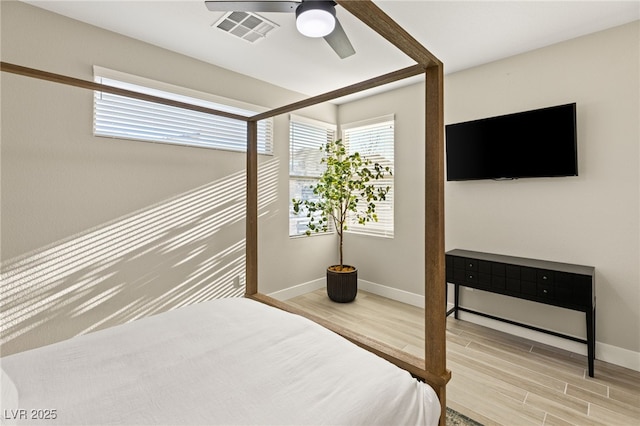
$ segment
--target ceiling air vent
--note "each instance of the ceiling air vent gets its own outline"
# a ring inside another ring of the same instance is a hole
[[[267,33],[279,26],[254,13],[236,11],[226,13],[222,18],[213,25],[218,28],[233,35],[249,42],[253,43],[260,39],[265,38]]]

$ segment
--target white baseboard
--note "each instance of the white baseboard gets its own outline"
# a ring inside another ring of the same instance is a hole
[[[481,325],[517,336],[586,356],[587,352],[586,345],[580,343],[517,326],[465,312],[459,312],[460,319]],[[638,371],[640,371],[640,353],[596,341],[596,359]],[[424,308],[424,296],[364,280],[358,279],[358,285],[359,289],[384,297],[414,306]],[[284,300],[325,287],[325,277],[270,294],[273,297],[279,300]],[[450,309],[452,305],[446,308]]]
[[[640,352],[636,352],[626,349],[607,344],[596,342],[596,358],[604,361],[624,367],[637,371],[640,371]]]
[[[417,307],[424,308],[425,305],[423,296],[405,291],[364,280],[358,279],[358,288],[374,294]]]
[[[308,293],[312,292],[321,288],[325,287],[326,283],[326,277],[320,278],[291,287],[275,292],[267,294],[272,297],[278,300],[283,301],[295,297]]]

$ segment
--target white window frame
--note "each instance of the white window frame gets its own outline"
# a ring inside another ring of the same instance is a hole
[[[126,97],[94,91],[94,135],[97,136],[231,151],[246,152],[247,142],[247,125],[244,121]],[[267,110],[266,108],[154,80],[94,65],[94,80],[98,83],[173,100],[249,117]],[[273,119],[258,121],[258,154],[273,155]]]
[[[395,173],[394,165],[395,123],[394,113],[384,116],[341,125],[342,140],[349,154],[358,152],[364,157],[388,167]],[[346,232],[351,233],[379,237],[394,238],[394,179],[393,175],[386,174],[385,178],[374,183],[382,187],[391,186],[385,200],[376,202],[376,213],[378,217],[378,222],[371,221],[363,225],[359,224],[356,218],[351,215]],[[370,149],[363,146],[364,144],[375,147],[372,157]]]
[[[296,187],[304,186],[306,189],[317,183],[326,166],[320,164],[320,160],[324,155],[320,148],[326,144],[326,142],[335,140],[337,133],[337,126],[333,124],[296,115],[291,114],[289,127],[290,131],[289,152],[289,237],[294,238],[305,236],[307,219],[306,213],[302,212],[296,216],[293,212],[293,205],[291,201],[294,198],[302,199],[302,196]],[[308,147],[310,157],[308,160],[313,162],[313,167],[296,168],[295,165],[301,159],[295,155],[294,128],[296,124],[318,132],[326,132],[326,136],[317,140],[317,145],[314,145],[314,141],[308,140],[304,141],[305,144],[312,144]],[[327,232],[311,233],[311,236],[318,235],[330,234],[334,233],[333,225],[329,221],[329,229]]]

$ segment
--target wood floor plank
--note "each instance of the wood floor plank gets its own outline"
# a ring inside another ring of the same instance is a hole
[[[590,408],[590,418],[596,419],[607,425],[626,426],[638,426],[640,423],[640,418],[637,416],[628,416],[623,413],[593,404]]]
[[[586,357],[465,321],[448,318],[447,323],[447,366],[452,372],[452,378],[447,387],[447,406],[487,426],[496,425],[514,426],[527,425],[562,426],[575,425],[640,426],[640,372],[596,360],[594,379],[586,375]],[[423,310],[362,291],[353,303],[341,304],[331,302],[323,289],[288,300],[294,305],[373,337],[408,353],[421,357],[424,353]]]
[[[587,391],[569,384],[567,388],[566,394],[570,395],[585,401],[592,405],[596,405],[629,417],[640,419],[640,407],[624,403],[620,401]]]
[[[503,348],[491,346],[484,342],[483,343],[473,342],[470,347],[493,357],[497,357],[528,370],[533,374],[539,378],[553,378],[553,383],[559,383],[557,390],[563,390],[567,382],[573,382],[578,383],[584,387],[590,387],[593,392],[607,395],[607,387],[594,382],[584,382],[584,370],[580,367],[575,367],[571,368],[562,364],[555,364],[551,359],[540,359],[529,353],[510,353]]]
[[[528,389],[540,393],[546,393],[563,394],[566,387],[565,383],[551,377],[544,375],[537,374],[530,370],[509,362],[496,363],[494,358],[478,352],[469,355],[456,353],[448,353],[449,358],[459,363],[463,363],[472,367],[478,371],[493,377],[498,377],[503,381],[512,385],[521,387],[527,384]],[[586,403],[583,408],[586,413]]]
[[[456,371],[456,377],[452,378],[452,382],[457,385],[465,386],[470,385],[482,390],[482,392],[487,391],[494,392],[512,399],[520,404],[524,403],[528,392],[516,386],[508,384],[497,378],[481,374],[471,368],[467,368],[465,365],[452,362],[447,364]]]
[[[462,347],[467,347],[473,340],[469,337],[465,335],[456,335],[458,334],[451,333],[447,330],[446,338],[448,343],[456,344]]]
[[[610,387],[608,395],[611,399],[622,402],[629,405],[636,407],[640,407],[640,392],[634,393],[626,391],[621,390],[613,387]]]
[[[485,341],[491,341],[506,347],[529,353],[532,349],[532,343],[526,340],[517,338],[508,334],[495,330],[484,328],[480,328],[475,324],[466,321],[449,318],[447,325],[447,329],[460,330],[462,331],[461,335],[468,335],[471,337]]]
[[[518,401],[503,393],[499,392],[499,387],[492,384],[490,380],[479,381],[472,376],[460,373],[457,381],[453,377],[447,388],[449,400],[453,400],[471,407],[475,411],[499,424],[511,423],[521,425],[542,425],[544,417],[544,411],[526,408],[522,401]],[[492,394],[491,403],[477,397],[483,394]]]
[[[571,423],[575,425],[583,425],[606,426],[608,425],[590,417],[588,411],[589,407],[587,403],[577,405],[580,409],[576,409],[576,399],[568,398],[558,398],[558,395],[540,394],[532,391],[527,397],[525,404],[541,409],[547,413]]]
[[[597,360],[596,361],[595,366],[596,370],[595,379],[601,381],[612,388],[614,388],[634,394],[640,394],[640,378],[634,370],[627,369]]]
[[[452,409],[476,421],[485,426],[499,426],[502,424],[495,421],[470,408],[470,407],[464,404],[458,402],[454,400],[448,399],[447,402],[447,406]]]
[[[544,422],[544,426],[572,426],[574,423],[569,422],[559,418],[551,414],[547,413]]]

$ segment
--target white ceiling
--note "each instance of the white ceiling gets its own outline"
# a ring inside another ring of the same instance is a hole
[[[223,14],[208,11],[203,0],[186,0],[178,1],[156,0],[129,1],[107,0],[62,1],[52,0],[22,0],[33,5],[186,55],[308,95],[320,94],[412,65],[412,61],[339,6],[337,14],[357,53],[341,61],[323,39],[308,39],[295,30],[295,15],[286,13],[265,13],[261,15],[280,26],[264,39],[252,44],[232,36],[212,26]],[[479,1],[375,0],[376,4],[434,54],[445,63],[445,73],[451,73],[640,19],[640,0],[628,1]]]

